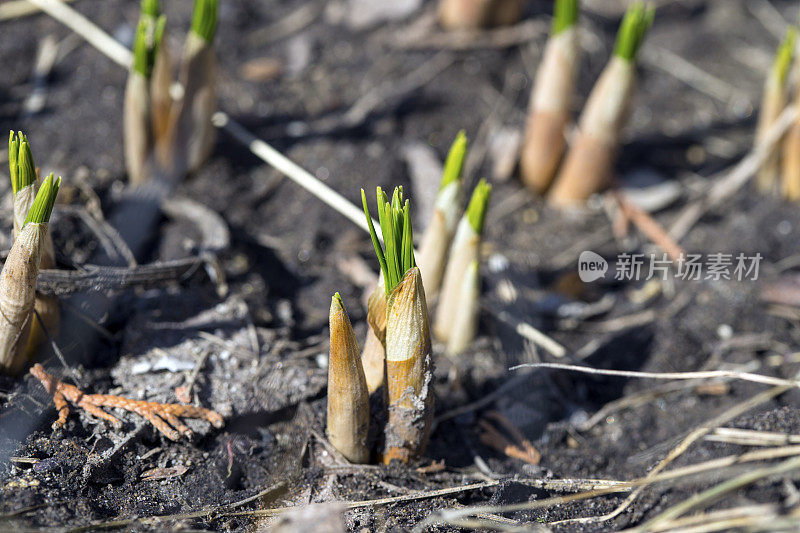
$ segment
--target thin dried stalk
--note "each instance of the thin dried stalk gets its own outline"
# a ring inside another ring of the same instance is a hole
[[[420,456],[424,451],[428,441],[433,417],[432,362],[431,345],[427,313],[427,305],[419,269],[415,267],[408,270],[401,281],[393,290],[389,299],[387,324],[386,355],[389,413],[383,462],[387,464],[396,459],[407,462]]]
[[[578,34],[575,25],[577,14],[577,1],[558,2],[555,22],[552,35],[547,43],[532,92],[525,137],[521,152],[520,167],[522,180],[529,189],[538,194],[543,194],[550,185],[561,161],[566,145],[565,130],[569,123],[579,56]],[[559,8],[568,12],[563,14],[558,12]]]
[[[440,0],[438,13],[440,23],[446,30],[470,30],[495,26],[502,26],[514,24],[520,19],[524,2],[520,0]]]
[[[330,311],[330,348],[328,386],[327,435],[331,443],[345,458],[354,463],[366,463],[370,460],[367,440],[369,425],[369,393],[354,331],[338,292],[332,299]]]

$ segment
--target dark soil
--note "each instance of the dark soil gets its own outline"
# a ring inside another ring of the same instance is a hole
[[[193,387],[195,401],[226,416],[222,431],[196,422],[194,440],[172,443],[130,413],[116,413],[125,423],[119,431],[82,413],[71,415],[65,429],[50,430],[56,412],[38,380],[0,376],[0,529],[72,527],[160,515],[179,515],[168,519],[117,524],[122,529],[159,530],[165,527],[245,531],[257,518],[225,514],[227,506],[272,487],[276,488],[235,511],[329,501],[359,501],[460,486],[496,477],[500,484],[441,497],[370,506],[345,513],[349,530],[407,530],[436,510],[471,504],[510,504],[556,496],[564,492],[537,488],[535,480],[571,478],[626,480],[646,475],[686,434],[768,387],[735,380],[713,390],[696,383],[666,391],[667,382],[526,369],[509,371],[511,365],[554,358],[521,339],[499,313],[533,324],[568,348],[568,361],[604,368],[666,372],[734,368],[789,378],[795,377],[800,333],[796,307],[769,308],[758,296],[767,287],[793,287],[800,213],[796,206],[745,189],[699,222],[681,243],[690,253],[762,254],[758,281],[604,281],[587,285],[577,281],[576,260],[588,248],[613,261],[621,251],[647,253],[654,249],[634,231],[623,241],[614,240],[610,221],[601,206],[577,216],[553,212],[523,189],[516,179],[496,180],[486,231],[485,309],[480,336],[471,349],[452,361],[436,350],[437,415],[442,415],[505,388],[492,402],[438,423],[423,462],[407,467],[346,467],[335,460],[318,437],[324,433],[328,305],[333,291],[341,292],[360,340],[366,333],[362,295],[367,284],[353,275],[353,263],[377,269],[368,236],[221,132],[209,163],[179,186],[177,192],[218,212],[231,230],[231,246],[219,256],[229,289],[223,297],[205,272],[155,288],[64,297],[64,325],[57,339],[70,371],[50,352],[40,355],[47,368],[88,391],[173,403],[192,370],[157,370],[162,364],[202,365]],[[543,33],[518,46],[449,52],[454,62],[422,88],[383,102],[356,125],[342,118],[349,107],[374,86],[398,83],[442,50],[407,50],[391,44],[435,8],[430,1],[406,19],[355,31],[342,21],[345,2],[222,0],[218,38],[220,108],[355,203],[361,187],[404,185],[414,192],[427,185],[412,181],[403,153],[411,143],[427,143],[442,160],[458,129],[466,130],[478,155],[501,127],[522,129],[533,70],[546,37]],[[617,169],[623,187],[639,176],[681,184],[680,198],[655,216],[667,227],[709,176],[735,163],[750,149],[761,87],[784,21],[797,20],[796,1],[749,2],[728,0],[662,1],[642,62],[635,107]],[[65,177],[64,199],[80,206],[79,182],[95,190],[107,215],[115,211],[125,181],[120,113],[126,72],[49,17],[36,15],[0,24],[0,129],[22,130],[30,137],[38,166]],[[551,526],[562,531],[616,530],[636,525],[725,478],[721,473],[648,488],[626,512],[607,522]],[[610,53],[621,2],[586,1],[584,48],[577,111]],[[800,435],[800,395],[794,391],[777,396],[722,425]],[[482,444],[478,423],[488,410],[499,411],[526,435],[543,456],[535,467]],[[102,256],[100,243],[85,226],[56,207],[52,226],[61,268],[71,269]],[[198,228],[163,216],[137,258],[143,263],[188,256],[197,247]],[[46,109],[30,117],[22,112],[39,39],[53,34],[66,52],[49,75]],[[80,0],[74,6],[121,41],[131,40],[139,2]],[[623,493],[503,516],[532,524],[607,514],[623,501]],[[728,496],[713,509],[791,499],[794,482],[772,478]],[[753,449],[699,439],[671,467],[684,466]],[[271,37],[258,30],[282,21],[303,6],[316,9],[312,22],[286,36]],[[188,2],[164,2],[175,52],[190,18]],[[247,81],[241,65],[266,58],[283,61],[283,74],[265,81]],[[584,422],[608,402],[648,392],[653,396],[587,427]],[[491,172],[491,160],[477,156],[468,163],[467,186]],[[548,20],[550,1],[529,1],[526,18]],[[185,473],[159,480],[142,480],[149,469],[186,467]],[[656,56],[665,49],[699,68],[688,73]],[[10,230],[11,204],[5,200],[0,214]],[[424,473],[431,461],[443,461],[443,471]],[[107,335],[85,326],[86,320],[98,323]]]

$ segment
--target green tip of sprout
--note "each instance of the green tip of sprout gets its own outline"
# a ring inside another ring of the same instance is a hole
[[[630,62],[634,61],[641,45],[654,19],[655,10],[652,5],[642,2],[637,2],[627,9],[618,31],[614,54],[623,59]]]
[[[133,64],[134,70],[149,79],[156,57],[163,36],[166,22],[166,17],[162,15],[154,19],[151,19],[145,16],[141,17],[137,27],[133,50],[134,59]]]
[[[556,0],[554,14],[552,29],[552,35],[556,35],[569,28],[574,26],[577,21],[579,10],[579,0]]]
[[[49,222],[50,217],[61,183],[61,178],[53,179],[52,172],[45,180],[39,190],[24,222],[23,227],[29,223],[45,223]]]
[[[410,200],[404,200],[402,187],[395,187],[391,200],[384,193],[379,186],[376,192],[380,227],[382,233],[385,249],[381,247],[370,215],[364,190],[362,189],[362,203],[370,232],[372,242],[384,276],[386,294],[389,295],[396,285],[400,282],[407,271],[416,266],[413,247],[413,232],[411,224],[410,207]]]
[[[782,85],[785,81],[787,76],[793,59],[797,32],[795,27],[789,27],[783,40],[777,50],[773,64],[773,71]]]
[[[158,18],[161,14],[161,7],[160,0],[142,0],[141,5],[141,14],[149,16],[154,19]]]
[[[482,179],[475,188],[466,211],[466,215],[469,222],[474,231],[480,235],[483,229],[487,208],[491,195],[492,187],[487,183],[485,179]]]
[[[338,307],[343,309],[344,308],[342,299],[339,293],[337,292],[333,295],[332,300],[332,307]]]
[[[16,194],[18,187],[18,154],[20,141],[12,130],[9,137],[9,149],[8,154],[10,175],[13,193]]]
[[[448,185],[460,179],[461,178],[463,166],[468,146],[468,141],[464,130],[458,131],[458,133],[448,153],[445,163],[439,190],[443,189]]]
[[[27,137],[21,132],[15,135],[12,130],[9,140],[9,164],[12,187],[13,194],[26,187],[36,182],[36,172],[32,154]]]
[[[218,13],[218,6],[219,0],[195,0],[191,29],[190,30],[209,43],[213,39],[216,29]]]

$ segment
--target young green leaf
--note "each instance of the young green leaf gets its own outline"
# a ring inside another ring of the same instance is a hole
[[[785,37],[779,46],[776,53],[773,64],[773,71],[782,86],[785,81],[787,76],[793,59],[797,32],[795,27],[790,26],[787,30]]]
[[[489,200],[491,196],[492,187],[487,183],[485,179],[482,179],[475,188],[467,209],[466,214],[468,220],[475,233],[480,235],[482,232]]]
[[[36,182],[36,172],[32,154],[27,137],[20,131],[16,136],[12,130],[9,140],[9,166],[12,185],[12,189],[14,196],[20,190]]]
[[[141,14],[152,17],[153,19],[157,19],[161,14],[161,7],[160,0],[142,0],[141,5]]]
[[[379,220],[383,238],[384,247],[382,248],[371,220],[365,193],[362,188],[362,203],[370,232],[371,237],[384,277],[385,294],[389,295],[396,285],[400,282],[407,271],[416,266],[413,248],[413,232],[411,224],[410,205],[409,199],[404,201],[402,187],[396,187],[392,195],[391,202],[379,186],[376,191]]]
[[[191,31],[203,39],[207,42],[211,42],[215,34],[218,15],[218,0],[195,0],[192,22],[191,27]]]
[[[154,19],[147,16],[142,16],[138,24],[135,37],[133,51],[134,58],[133,65],[134,70],[149,80],[154,65],[158,49],[161,44],[166,22],[166,17],[162,15]]]
[[[460,179],[461,178],[463,166],[468,146],[468,141],[464,130],[458,131],[458,133],[448,153],[445,163],[442,178],[440,184],[439,190],[444,189],[447,185]]]
[[[45,180],[39,190],[32,206],[24,222],[23,227],[29,223],[48,223],[61,183],[61,178],[53,179],[52,172]]]
[[[642,2],[635,2],[626,12],[621,23],[618,31],[614,54],[619,57],[627,61],[632,62],[635,60],[641,45],[654,19],[655,10],[651,4]]]
[[[575,25],[577,21],[579,10],[579,0],[556,0],[554,14],[552,29],[552,35],[556,35]]]
[[[9,137],[9,150],[8,154],[10,175],[13,193],[16,194],[18,187],[17,185],[18,181],[18,155],[20,142],[16,135],[12,130]]]

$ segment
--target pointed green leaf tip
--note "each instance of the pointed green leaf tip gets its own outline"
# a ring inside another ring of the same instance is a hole
[[[783,40],[777,50],[773,64],[773,72],[777,77],[780,84],[784,83],[788,74],[792,61],[794,53],[796,37],[797,32],[795,27],[789,27]]]
[[[492,187],[487,183],[485,179],[482,179],[475,188],[466,211],[466,215],[469,222],[474,231],[479,235],[482,233],[487,209],[491,194]]]
[[[331,312],[337,312],[340,310],[344,311],[344,307],[342,299],[339,293],[337,292],[332,296],[331,308]]]
[[[404,200],[402,187],[395,187],[391,201],[378,186],[377,195],[378,213],[385,249],[381,247],[370,215],[364,190],[362,189],[362,203],[370,232],[372,242],[384,276],[386,294],[389,295],[396,285],[400,282],[407,271],[416,266],[413,247],[413,232],[411,224],[410,207],[410,200]]]
[[[557,35],[567,29],[575,25],[577,21],[579,10],[579,4],[578,0],[556,0],[554,14],[552,29],[552,35]]]
[[[213,39],[216,29],[218,13],[218,6],[219,0],[195,0],[191,29],[191,31],[209,43]]]
[[[149,16],[154,19],[158,18],[161,14],[161,9],[160,0],[142,0],[141,5],[141,14]]]
[[[32,184],[36,181],[36,172],[32,154],[27,137],[21,131],[16,134],[12,130],[9,140],[9,164],[13,195],[15,195],[20,190]]]
[[[463,166],[468,146],[468,141],[464,130],[461,130],[457,135],[448,153],[445,163],[439,190],[443,189],[448,185],[460,179],[461,178]]]
[[[153,18],[148,15],[143,14],[137,26],[133,50],[134,58],[133,67],[136,72],[149,79],[164,32],[166,22],[166,18],[162,15],[157,18]]]
[[[61,183],[61,177],[54,180],[52,172],[45,180],[39,190],[24,222],[23,227],[29,223],[45,223],[49,222],[50,217]]]
[[[618,31],[614,54],[623,59],[630,62],[634,61],[641,45],[654,19],[655,10],[652,5],[641,2],[637,2],[628,9],[621,23]]]

